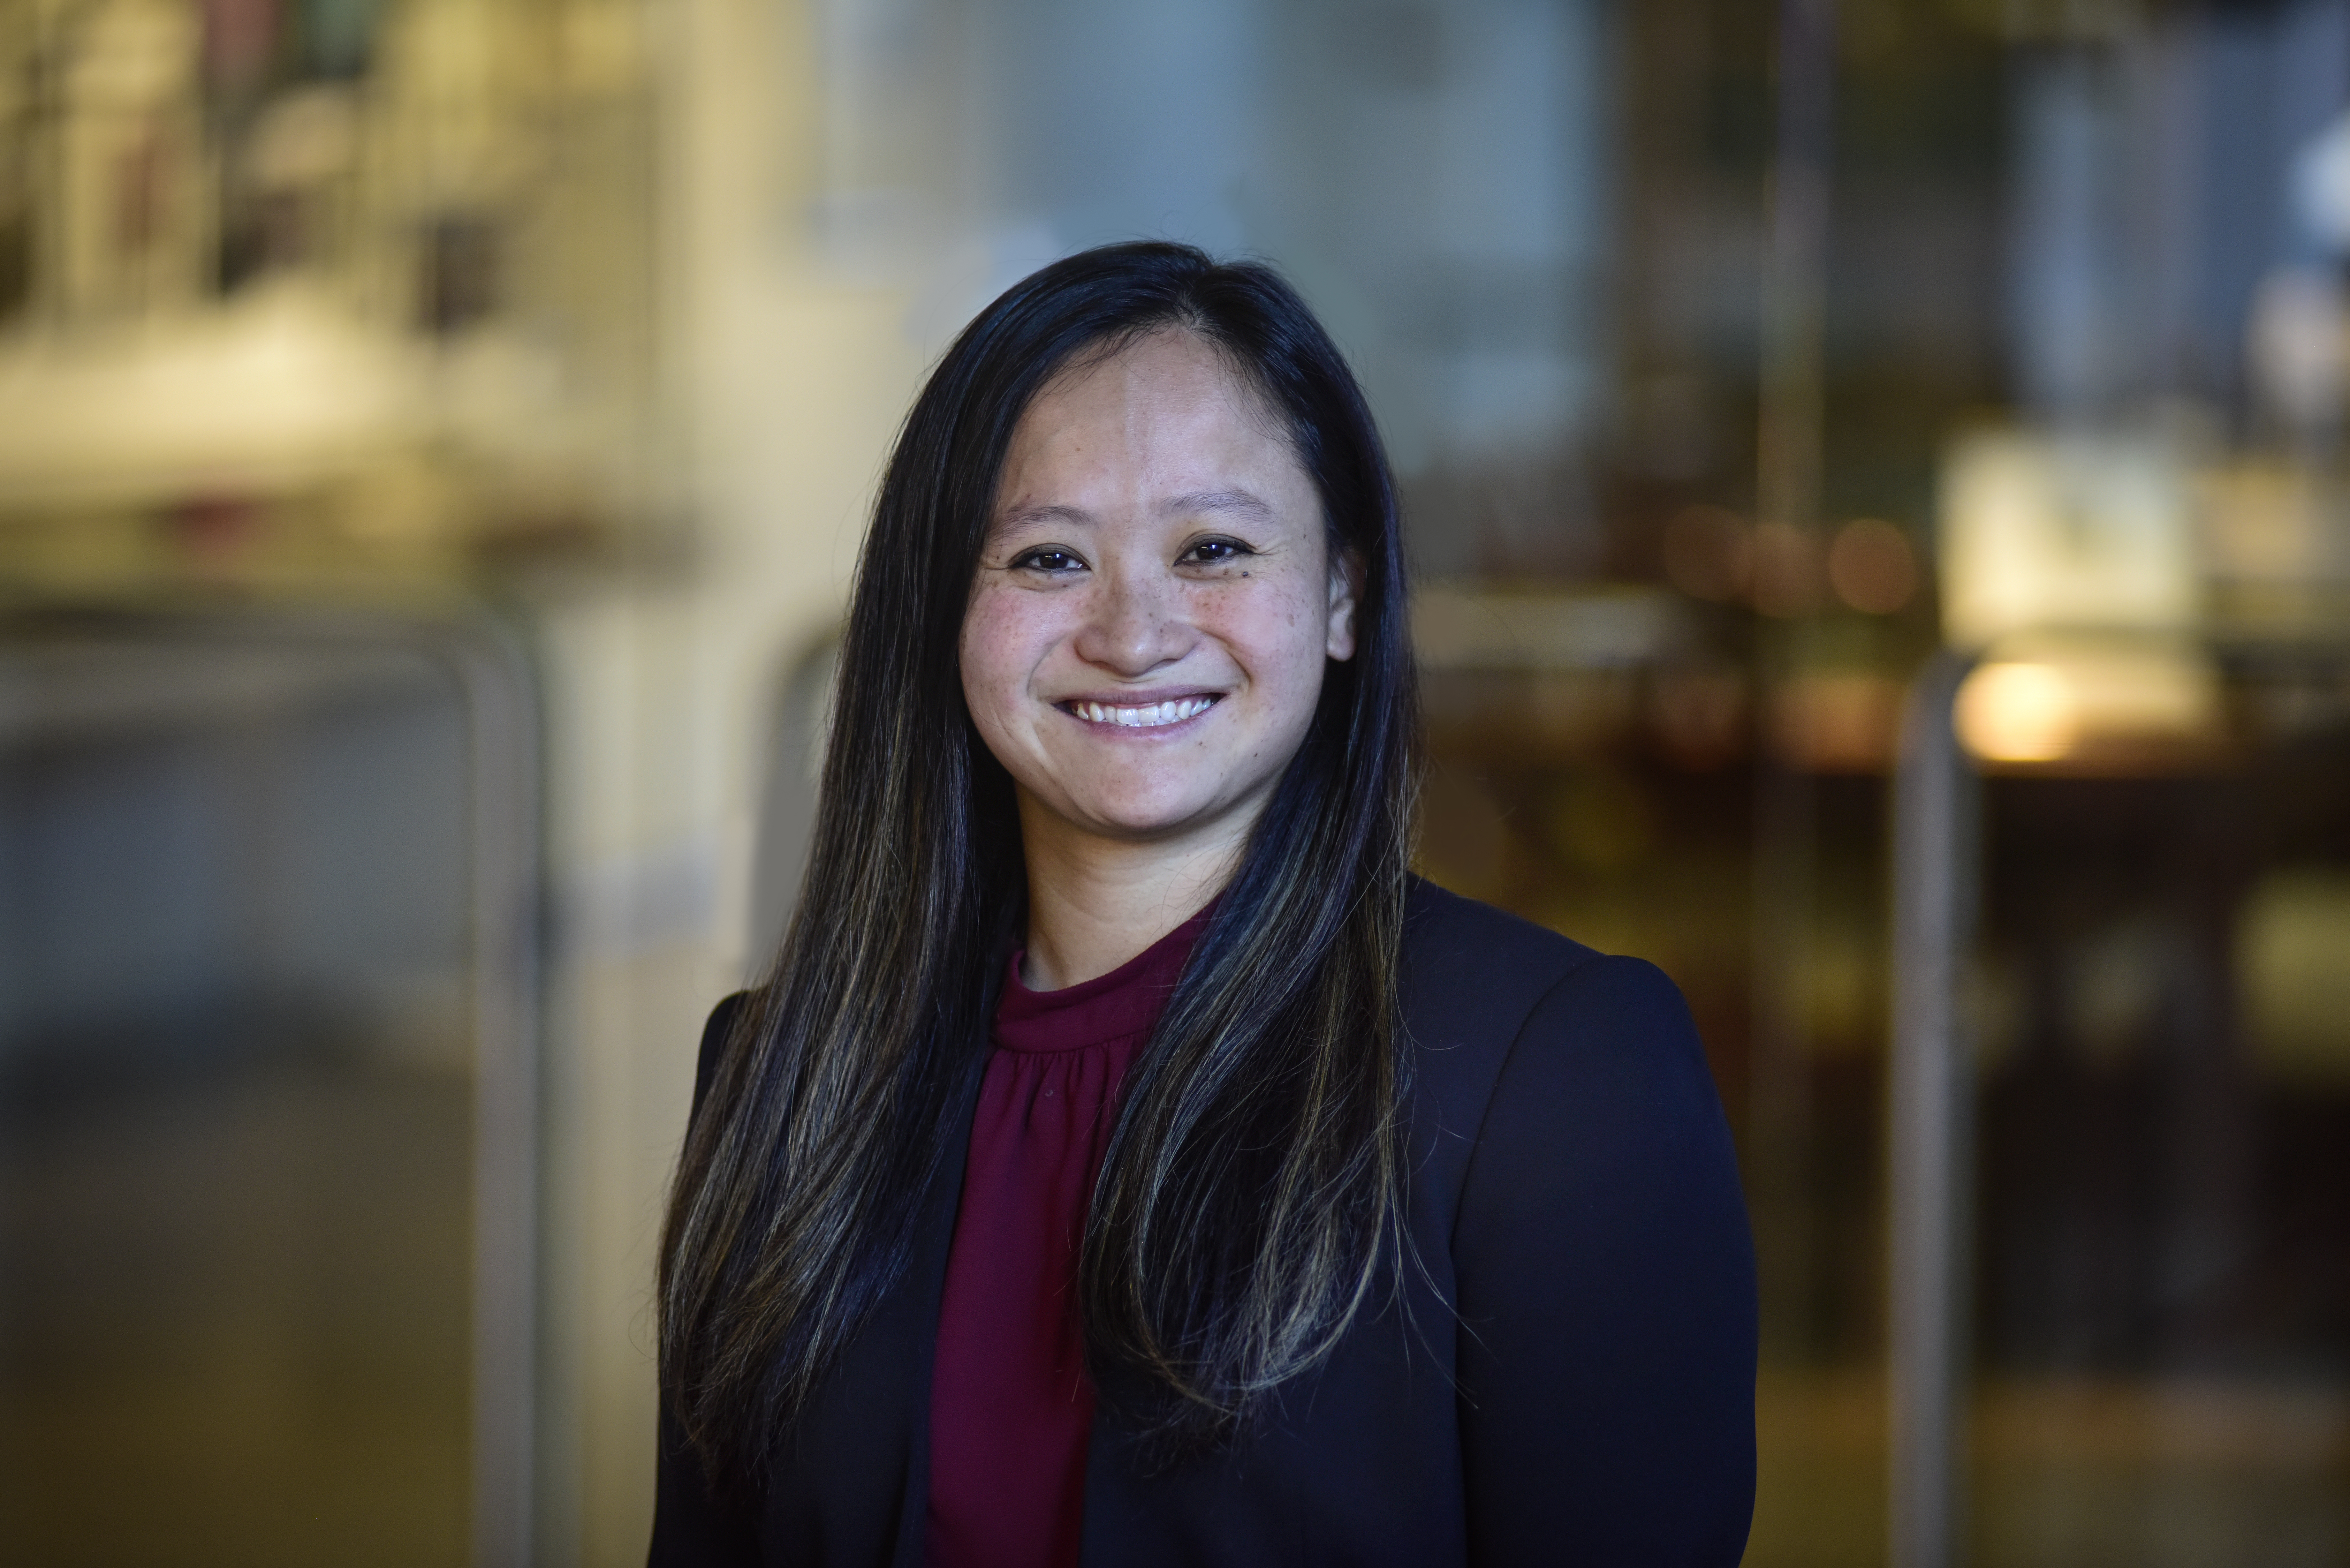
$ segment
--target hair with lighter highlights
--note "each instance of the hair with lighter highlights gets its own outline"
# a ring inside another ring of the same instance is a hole
[[[1214,1444],[1246,1426],[1277,1388],[1325,1358],[1399,1259],[1404,1176],[1399,1116],[1409,1067],[1395,989],[1421,740],[1394,483],[1372,417],[1345,359],[1295,291],[1265,265],[1221,263],[1189,246],[1153,243],[1101,247],[1044,268],[992,303],[947,350],[897,439],[863,551],[844,636],[815,835],[797,907],[766,981],[738,1012],[683,1147],[662,1241],[659,1286],[661,1386],[670,1410],[713,1476],[747,1481],[909,1263],[924,1208],[984,1065],[992,982],[1017,933],[1026,893],[1013,785],[973,729],[960,684],[960,635],[1007,449],[1021,414],[1056,373],[1159,329],[1198,333],[1263,397],[1318,491],[1330,545],[1361,566],[1354,657],[1329,662],[1310,732],[1277,784],[1152,1035],[1126,1083],[1083,1234],[1078,1293],[1089,1365],[1124,1417],[1176,1453]]]

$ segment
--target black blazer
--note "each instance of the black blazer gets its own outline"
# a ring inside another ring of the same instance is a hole
[[[1673,984],[1647,962],[1605,956],[1496,910],[1418,882],[1409,899],[1400,975],[1403,1014],[1419,1052],[1409,1106],[1409,1225],[1429,1277],[1406,1271],[1404,1302],[1358,1321],[1326,1364],[1285,1392],[1276,1419],[1229,1452],[1156,1474],[1141,1469],[1106,1396],[1088,1451],[1082,1557],[1087,1565],[1555,1564],[1730,1568],[1741,1559],[1753,1503],[1756,1296],[1751,1241],[1731,1141],[1691,1020]],[[673,1423],[663,1420],[653,1568],[744,1564],[921,1568],[927,1494],[927,1419],[936,1320],[965,1158],[958,1147],[929,1207],[917,1258],[781,1446],[761,1497],[732,1508],[714,1502]],[[731,1001],[705,1031],[697,1093],[706,1085]]]

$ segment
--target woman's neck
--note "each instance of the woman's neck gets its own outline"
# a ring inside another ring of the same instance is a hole
[[[1084,833],[1024,801],[1021,812],[1028,886],[1028,918],[1022,981],[1034,990],[1059,990],[1111,972],[1147,950],[1209,903],[1229,881],[1245,841],[1245,826],[1215,836],[1143,843],[1112,840]]]

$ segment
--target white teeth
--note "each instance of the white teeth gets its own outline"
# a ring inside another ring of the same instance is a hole
[[[1091,722],[1110,724],[1119,727],[1156,727],[1178,722],[1201,713],[1214,703],[1211,697],[1193,697],[1130,707],[1080,701],[1071,706],[1077,716]]]

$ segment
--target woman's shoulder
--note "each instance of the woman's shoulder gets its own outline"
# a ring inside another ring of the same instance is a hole
[[[1413,877],[1407,895],[1403,957],[1407,968],[1418,961],[1491,971],[1493,976],[1514,972],[1547,974],[1552,981],[1604,955],[1548,929],[1477,900],[1452,892],[1422,877]]]
[[[1607,955],[1538,925],[1418,880],[1409,898],[1399,979],[1404,1021],[1414,1044],[1416,1093],[1440,1125],[1458,1129],[1488,1126],[1488,1106],[1505,1076],[1519,1101],[1567,1102],[1602,1115],[1662,1107],[1660,1102],[1719,1117],[1701,1048],[1681,992],[1659,969],[1639,959]]]
[[[1481,1039],[1507,1044],[1538,1008],[1553,1011],[1587,998],[1601,1006],[1636,998],[1678,1009],[1679,993],[1663,973],[1644,961],[1607,955],[1544,927],[1415,877],[1408,897],[1399,979],[1406,1018],[1424,1045],[1467,1044]]]
[[[1461,1326],[1454,1343],[1471,1536],[1511,1556],[1543,1561],[1562,1539],[1607,1562],[1736,1563],[1747,1532],[1754,1477],[1755,1274],[1734,1148],[1689,1009],[1662,971],[1636,958],[1610,957],[1466,899],[1422,887],[1412,898],[1422,922],[1403,952],[1418,1052],[1411,1195],[1420,1260],[1434,1271]]]
[[[723,998],[715,1006],[705,1021],[698,1050],[690,1116],[697,1116],[709,1093],[724,1050],[733,1036],[738,1015],[755,1000],[754,992],[741,990]]]

